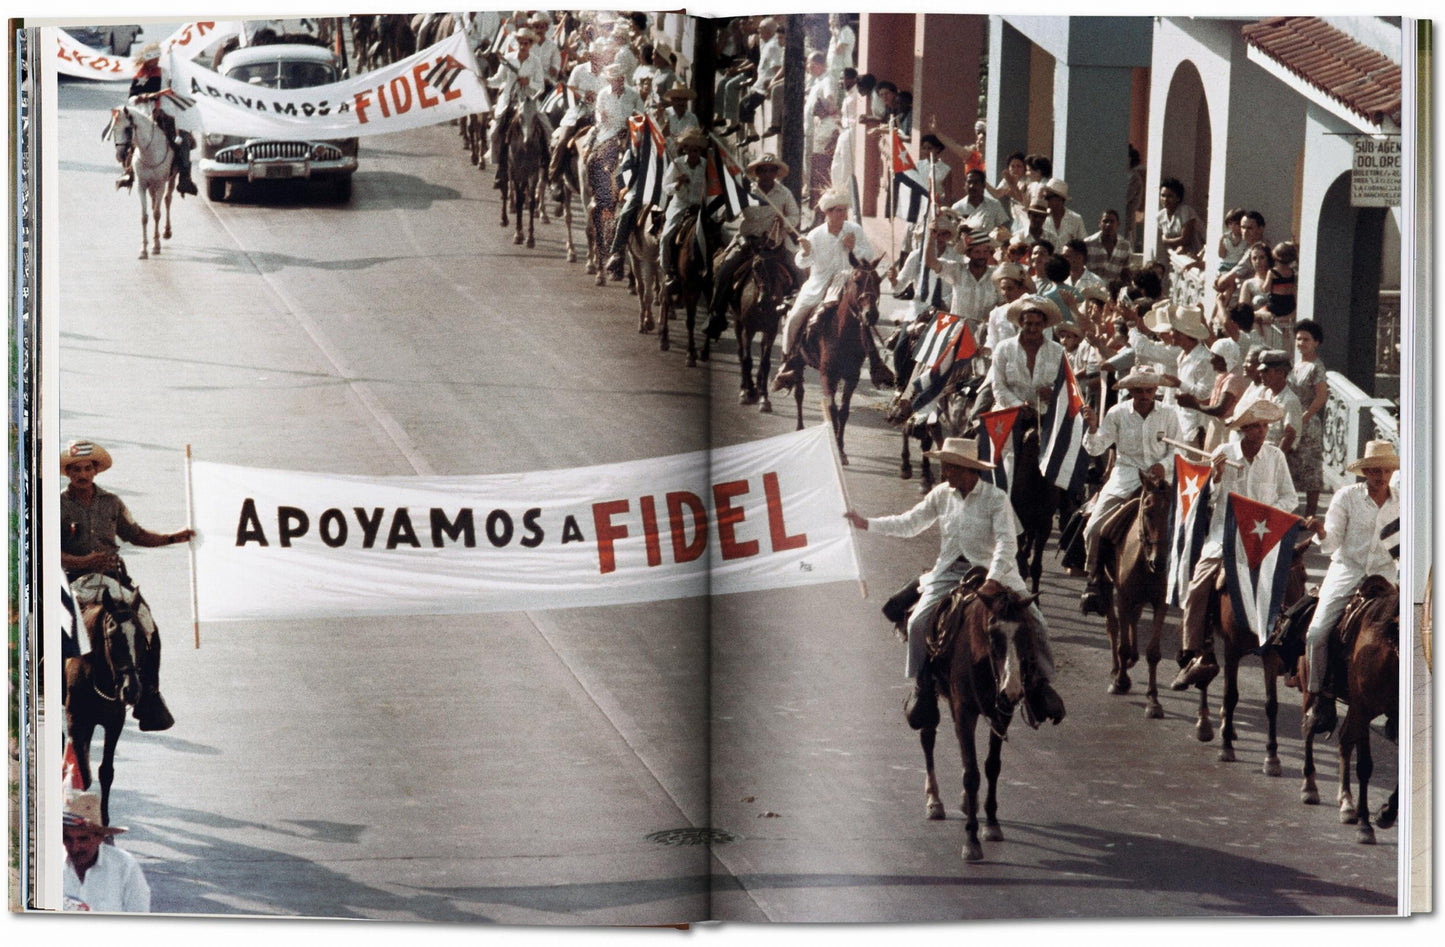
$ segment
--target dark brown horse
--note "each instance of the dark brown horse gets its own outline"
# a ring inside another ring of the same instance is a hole
[[[549,160],[549,141],[534,98],[522,96],[507,127],[497,131],[503,135],[502,146],[507,152],[507,185],[501,204],[501,227],[508,225],[508,203],[513,207],[515,223],[514,244],[523,244],[522,214],[524,206],[528,213],[528,224],[525,242],[528,248],[535,247],[535,219],[541,192],[542,177]]]
[[[966,578],[936,612],[928,668],[951,711],[962,760],[963,789],[960,804],[966,819],[963,858],[969,861],[982,860],[978,814],[978,794],[981,782],[974,735],[978,720],[983,717],[989,725],[988,752],[984,766],[988,786],[984,803],[985,822],[982,839],[1001,842],[1004,838],[997,817],[997,783],[1001,768],[1001,748],[1023,688],[1024,669],[1019,662],[1032,655],[1031,627],[1026,620],[1027,609],[1037,596],[1023,597],[1002,588],[990,599],[970,589]],[[934,752],[939,716],[935,702],[928,711],[919,735],[926,762],[925,790],[927,819],[937,820],[946,818],[935,773]]]
[[[682,306],[686,313],[687,351],[687,367],[695,367],[700,359],[705,361],[709,358],[710,340],[706,336],[700,353],[696,344],[696,327],[698,303],[706,299],[710,290],[707,253],[698,245],[696,227],[703,226],[705,236],[712,237],[707,232],[707,224],[700,217],[697,207],[688,211],[672,236],[675,246],[673,258],[679,285],[674,291],[663,290],[661,330],[659,342],[661,350],[666,351],[670,348],[669,324],[678,305]]]
[[[1020,408],[1015,424],[1015,454],[1012,477],[1009,486],[1010,499],[1021,528],[1017,559],[1021,576],[1031,583],[1032,592],[1038,593],[1043,567],[1043,556],[1052,528],[1053,516],[1058,506],[1060,490],[1040,471],[1041,433],[1038,412],[1031,406],[1025,405]]]
[[[634,228],[628,239],[628,255],[635,293],[639,302],[639,333],[650,333],[657,327],[652,306],[661,303],[661,288],[658,237],[650,225],[650,220],[656,212],[644,207],[639,216],[638,226]]]
[[[867,359],[867,334],[878,319],[878,303],[881,281],[876,268],[881,256],[872,261],[859,261],[850,254],[853,267],[836,302],[826,304],[803,332],[799,342],[799,351],[806,364],[819,372],[823,389],[823,409],[835,432],[842,464],[847,465],[848,461],[844,446],[844,436],[853,393],[859,381],[862,365]],[[797,430],[803,430],[804,373],[800,370],[793,385],[797,416]]]
[[[1357,824],[1357,840],[1362,844],[1374,844],[1375,837],[1368,805],[1368,784],[1374,770],[1370,744],[1370,721],[1385,715],[1387,736],[1398,733],[1399,602],[1398,589],[1382,576],[1370,576],[1361,585],[1335,631],[1331,636],[1332,681],[1327,681],[1327,690],[1347,700],[1348,708],[1339,732],[1339,785],[1336,800],[1339,805],[1341,824]],[[1319,804],[1313,754],[1314,732],[1305,732],[1304,780],[1300,799],[1307,804]],[[1396,796],[1393,792],[1380,816],[1382,828],[1394,823]],[[1351,756],[1357,752],[1358,800],[1351,795],[1349,769]],[[1309,669],[1306,653],[1301,680],[1321,669]]]
[[[148,608],[137,592],[107,580],[100,604],[86,607],[82,613],[92,644],[90,652],[64,660],[63,683],[66,734],[74,750],[84,789],[91,786],[90,749],[95,727],[104,729],[103,755],[98,771],[101,788],[102,821],[109,825],[109,796],[114,777],[114,754],[124,727],[127,706],[134,706],[140,697],[142,667],[159,666],[159,636],[149,645],[138,616],[139,610]]]
[[[767,387],[772,348],[779,329],[785,298],[794,288],[794,279],[785,259],[786,247],[780,244],[755,245],[755,250],[732,307],[735,314],[734,329],[737,341],[741,375],[740,404],[747,405],[761,402],[760,413],[772,413],[772,407]],[[756,374],[753,370],[752,343],[756,335],[762,335]]]
[[[1106,621],[1113,660],[1110,694],[1126,694],[1132,686],[1128,672],[1138,661],[1138,625],[1146,604],[1153,608],[1151,635],[1146,654],[1149,669],[1146,696],[1146,718],[1162,718],[1163,712],[1157,698],[1157,666],[1161,657],[1160,640],[1166,613],[1168,526],[1172,488],[1165,478],[1152,478],[1145,472],[1135,513],[1123,515],[1128,519],[1127,534],[1123,534],[1123,520],[1117,533],[1123,536],[1105,562],[1113,585]]]

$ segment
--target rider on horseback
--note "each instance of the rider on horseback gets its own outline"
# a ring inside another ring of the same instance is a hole
[[[746,172],[754,183],[749,195],[750,203],[743,210],[738,234],[727,247],[716,270],[711,308],[712,315],[705,331],[711,339],[718,339],[727,326],[727,312],[737,293],[736,276],[746,263],[753,259],[758,250],[781,245],[793,253],[789,231],[796,232],[800,219],[800,209],[795,197],[787,188],[778,186],[776,181],[789,175],[790,167],[773,154],[765,154],[747,167]],[[795,286],[801,281],[787,253],[781,258],[793,276]],[[774,230],[779,226],[786,232],[781,244],[772,243]]]
[[[160,47],[158,43],[150,43],[143,48],[136,58],[137,70],[127,94],[132,104],[152,103],[152,119],[173,146],[175,168],[179,176],[177,190],[183,195],[199,195],[191,176],[190,150],[194,147],[194,139],[190,132],[177,130],[175,119],[161,107],[161,94],[164,90],[160,65]],[[125,171],[116,182],[116,189],[132,187],[135,179],[131,162],[135,153],[134,143],[128,143],[119,159]]]
[[[145,548],[188,542],[195,535],[191,528],[168,534],[155,534],[138,525],[121,499],[94,484],[94,477],[112,466],[110,454],[101,446],[88,441],[72,441],[61,453],[60,470],[71,482],[60,498],[61,528],[61,563],[79,605],[92,604],[99,599],[100,586],[78,581],[87,574],[105,575],[129,589],[133,587],[118,549],[117,538]],[[156,662],[149,662],[141,681],[142,694],[133,711],[143,731],[168,729],[174,722],[160,694]],[[155,627],[147,627],[148,636],[157,635]]]
[[[989,598],[1003,587],[1023,595],[1027,592],[1016,561],[1018,522],[1006,494],[999,487],[980,479],[979,472],[993,469],[995,465],[979,459],[976,440],[949,437],[939,450],[924,453],[940,462],[943,481],[909,512],[895,516],[865,518],[850,509],[844,517],[856,528],[898,537],[917,536],[936,522],[939,526],[940,552],[932,570],[920,577],[917,586],[919,596],[907,621],[908,653],[905,675],[915,682],[905,710],[911,726],[936,705],[935,684],[926,667],[927,643],[936,610],[969,571],[977,566],[987,569],[987,578],[978,593]],[[1035,719],[1063,720],[1064,703],[1048,682],[1053,677],[1053,662],[1046,625],[1036,602],[1027,607],[1035,643],[1033,679],[1024,681],[1027,698]]]
[[[1080,411],[1090,429],[1083,438],[1083,446],[1091,455],[1100,456],[1112,445],[1116,451],[1112,473],[1096,497],[1095,505],[1085,527],[1087,585],[1080,602],[1083,613],[1107,614],[1101,592],[1105,557],[1100,550],[1101,539],[1111,535],[1117,524],[1111,514],[1124,507],[1136,496],[1146,474],[1156,479],[1166,479],[1175,449],[1160,438],[1179,440],[1179,414],[1156,404],[1157,389],[1171,381],[1150,366],[1139,366],[1114,385],[1119,391],[1131,390],[1133,396],[1108,410],[1101,425],[1093,409],[1085,403]]]
[[[591,129],[593,121],[593,109],[598,93],[606,86],[602,76],[602,55],[600,47],[579,51],[580,62],[574,67],[567,81],[574,97],[560,121],[552,142],[553,148],[547,177],[560,188],[560,169],[575,138]],[[560,199],[560,190],[553,195]]]
[[[1325,681],[1330,638],[1356,588],[1369,576],[1379,575],[1399,585],[1400,494],[1390,483],[1390,476],[1400,468],[1400,459],[1389,441],[1369,441],[1362,457],[1348,464],[1347,471],[1365,476],[1364,482],[1347,486],[1334,494],[1323,524],[1312,518],[1306,521],[1321,539],[1321,550],[1332,558],[1318,592],[1319,600],[1306,637],[1309,674],[1305,724],[1306,732],[1327,733],[1333,730],[1337,717],[1334,697],[1320,698]]]
[[[491,87],[500,89],[495,107],[498,115],[492,138],[493,159],[497,169],[494,189],[506,191],[508,178],[506,136],[508,127],[523,96],[535,96],[545,85],[545,64],[540,57],[532,55],[532,47],[539,37],[528,27],[517,31],[512,38],[515,43],[515,52],[500,59],[497,70],[486,82]]]
[[[645,106],[636,90],[627,85],[628,73],[625,66],[615,61],[603,73],[609,84],[598,96],[596,110],[597,119],[593,139],[594,148],[611,139],[627,134],[629,118],[645,111]],[[624,254],[641,208],[641,188],[634,187],[629,190],[623,208],[617,217],[614,237],[605,267],[613,279],[622,279]]]
[[[1283,409],[1268,400],[1258,399],[1241,408],[1228,422],[1228,429],[1239,432],[1241,438],[1216,447],[1212,459],[1211,519],[1208,536],[1195,566],[1183,606],[1182,641],[1183,656],[1189,659],[1170,686],[1181,691],[1192,685],[1206,686],[1220,670],[1213,651],[1212,628],[1206,624],[1210,598],[1219,581],[1223,564],[1225,505],[1231,492],[1284,511],[1293,510],[1299,500],[1282,450],[1267,442],[1267,426],[1283,417]]]
[[[701,207],[706,181],[706,163],[704,159],[708,144],[707,136],[697,129],[690,129],[675,140],[680,155],[669,164],[663,183],[663,191],[665,203],[664,226],[659,242],[661,266],[664,280],[663,289],[671,294],[680,287],[676,271],[676,234],[688,212]],[[700,219],[696,226],[703,226]]]

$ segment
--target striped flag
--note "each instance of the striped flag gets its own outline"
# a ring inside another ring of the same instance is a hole
[[[425,83],[439,92],[446,93],[457,78],[466,67],[458,60],[449,54],[440,57],[432,68],[424,77]]]
[[[1382,527],[1379,536],[1380,541],[1385,547],[1398,567],[1400,555],[1400,518],[1397,517]]]
[[[1223,567],[1239,630],[1252,630],[1261,641],[1265,641],[1278,615],[1302,522],[1300,517],[1230,492],[1226,503]]]
[[[738,184],[738,176],[743,172],[728,157],[715,141],[710,147],[707,157],[707,171],[705,195],[705,202],[709,215],[725,207],[727,219],[738,216],[749,202],[745,190]]]
[[[929,184],[907,151],[897,130],[893,129],[891,133],[891,145],[895,216],[900,210],[909,223],[916,223],[920,215],[926,211],[929,205]]]
[[[1198,560],[1209,531],[1212,464],[1194,464],[1175,454],[1176,492],[1171,514],[1171,540],[1168,573],[1167,600],[1169,604],[1181,606],[1185,600],[1195,564]]]
[[[973,357],[977,350],[977,345],[964,319],[960,316],[938,311],[914,348],[913,355],[915,366],[913,374],[906,391],[915,412],[923,409],[941,394],[956,365]]]
[[[60,605],[58,612],[61,629],[63,657],[78,656],[91,649],[87,634],[85,644],[82,648],[81,639],[84,629],[73,595],[68,582],[60,582]]]
[[[994,484],[1007,493],[1009,488],[1007,475],[1004,463],[1007,445],[1014,435],[1017,418],[1021,405],[1010,408],[984,413],[979,416],[979,421],[985,436],[978,439],[979,458],[995,464],[995,470],[979,472],[980,478]]]
[[[1076,492],[1082,488],[1087,471],[1089,456],[1083,448],[1083,438],[1086,426],[1081,413],[1083,401],[1078,384],[1067,356],[1061,359],[1048,408],[1039,422],[1043,440],[1040,455],[1040,471],[1048,482],[1071,492]]]
[[[665,145],[663,136],[649,116],[636,115],[628,119],[631,136],[630,169],[627,186],[639,188],[643,205],[661,206],[663,197],[663,180],[666,172]]]

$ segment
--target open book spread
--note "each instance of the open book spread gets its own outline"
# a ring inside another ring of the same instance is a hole
[[[12,641],[17,910],[578,925],[1407,914],[1430,910],[1429,329],[1421,293],[1429,250],[1416,20],[1397,17],[1138,17],[816,13],[731,17],[559,10],[92,23],[13,20],[14,303]]]

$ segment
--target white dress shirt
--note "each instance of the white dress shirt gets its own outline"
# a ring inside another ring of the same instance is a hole
[[[953,261],[941,258],[939,275],[953,287],[951,312],[973,322],[972,331],[977,335],[980,323],[985,323],[990,312],[998,303],[1001,297],[992,277],[993,268],[988,266],[980,277],[974,277],[966,260]]]
[[[1013,221],[1011,216],[999,200],[985,193],[978,204],[971,204],[966,196],[953,204],[952,208],[965,220],[971,230],[985,230],[992,232],[1000,226],[1011,229]]]
[[[595,140],[600,142],[610,139],[625,129],[629,118],[633,115],[644,111],[644,104],[635,89],[625,86],[620,95],[614,93],[609,83],[598,95],[596,102],[596,127]]]
[[[1293,511],[1298,503],[1298,495],[1291,478],[1285,456],[1278,447],[1267,442],[1263,444],[1252,462],[1244,459],[1240,442],[1234,441],[1217,446],[1212,457],[1224,456],[1227,460],[1242,464],[1243,470],[1225,464],[1219,481],[1211,486],[1211,518],[1209,532],[1201,553],[1201,559],[1220,559],[1223,555],[1224,530],[1227,498],[1230,493],[1236,493],[1249,499],[1286,511]]]
[[[151,906],[151,892],[140,866],[130,854],[112,845],[100,845],[96,861],[87,871],[83,883],[67,858],[63,871],[64,910],[73,911],[149,913]]]
[[[573,87],[574,100],[565,113],[560,123],[563,126],[575,126],[582,115],[590,114],[594,107],[596,97],[609,85],[598,72],[594,72],[590,63],[584,62],[574,67],[569,76],[568,84]],[[594,103],[585,102],[585,96],[590,92],[594,97]]]
[[[1399,565],[1388,550],[1393,541],[1381,541],[1380,536],[1381,529],[1400,518],[1400,494],[1393,486],[1385,503],[1380,507],[1369,497],[1367,484],[1360,482],[1343,488],[1334,494],[1327,512],[1325,522],[1326,537],[1321,541],[1321,552],[1331,556],[1328,577],[1352,585],[1371,575],[1381,575],[1398,585]]]
[[[526,94],[533,96],[544,95],[546,82],[545,67],[542,58],[533,51],[524,62],[513,56],[507,56],[487,82],[490,87],[500,89],[494,108],[496,115],[519,101],[524,89]],[[527,80],[525,87],[520,83],[521,78]]]
[[[699,160],[695,167],[689,165],[687,156],[679,156],[669,164],[663,180],[663,193],[666,199],[665,223],[670,226],[689,209],[701,203],[706,177],[706,160]]]
[[[1160,400],[1179,414],[1181,432],[1186,440],[1205,425],[1208,417],[1195,410],[1178,406],[1177,396],[1180,391],[1191,394],[1203,404],[1210,403],[1217,374],[1212,365],[1210,349],[1200,342],[1186,354],[1181,347],[1161,343],[1148,337],[1137,329],[1130,329],[1129,339],[1137,357],[1158,364],[1162,372],[1175,376],[1181,381],[1178,388],[1160,388]]]
[[[755,182],[748,190],[749,204],[743,208],[739,228],[740,235],[751,237],[766,234],[773,226],[781,211],[783,217],[792,228],[796,229],[799,225],[801,212],[797,200],[789,189],[777,184],[766,195],[777,210],[762,197],[760,189]],[[786,229],[783,236],[784,243],[791,246],[793,239]]]
[[[1066,209],[1060,222],[1056,225],[1052,214],[1046,215],[1042,228],[1042,237],[1052,243],[1056,253],[1061,253],[1066,243],[1074,239],[1086,241],[1088,234],[1087,229],[1080,214]]]
[[[821,301],[833,277],[839,273],[850,271],[849,252],[842,240],[851,233],[854,237],[853,255],[859,260],[872,259],[872,248],[861,226],[851,221],[845,221],[842,228],[836,236],[829,233],[827,223],[819,225],[806,235],[811,247],[811,252],[800,249],[796,255],[795,262],[798,268],[808,270],[808,277],[799,293],[799,300],[806,298],[815,302]]]
[[[1032,373],[1029,369],[1026,353],[1020,344],[1019,337],[1015,335],[998,343],[993,350],[990,374],[996,410],[1023,404],[1036,406],[1039,400],[1038,387],[1052,387],[1057,377],[1064,354],[1063,346],[1059,342],[1044,339],[1036,355]]]
[[[939,527],[940,551],[932,570],[921,580],[923,584],[946,573],[958,558],[963,557],[972,565],[986,566],[989,578],[1014,591],[1026,592],[1017,564],[1017,536],[1020,526],[1007,495],[993,484],[979,480],[964,498],[946,482],[938,485],[913,508],[902,515],[868,518],[869,529],[888,536],[909,537],[918,535],[936,522]]]
[[[1147,417],[1140,416],[1135,410],[1132,398],[1118,403],[1106,413],[1096,432],[1086,432],[1082,444],[1091,455],[1100,456],[1111,446],[1115,446],[1116,452],[1113,471],[1101,491],[1104,495],[1119,498],[1131,496],[1141,485],[1140,473],[1156,464],[1163,465],[1166,477],[1172,479],[1172,460],[1176,448],[1160,441],[1160,435],[1173,440],[1180,439],[1178,414],[1157,402]]]
[[[753,93],[766,94],[767,88],[770,84],[781,72],[784,66],[784,45],[775,34],[771,39],[764,42],[759,51],[759,60],[757,70],[757,78],[751,89]]]
[[[1005,301],[990,311],[988,319],[988,326],[985,338],[986,347],[991,351],[995,349],[1005,340],[1018,335],[1018,328],[1008,319],[1008,310],[1011,304]]]

